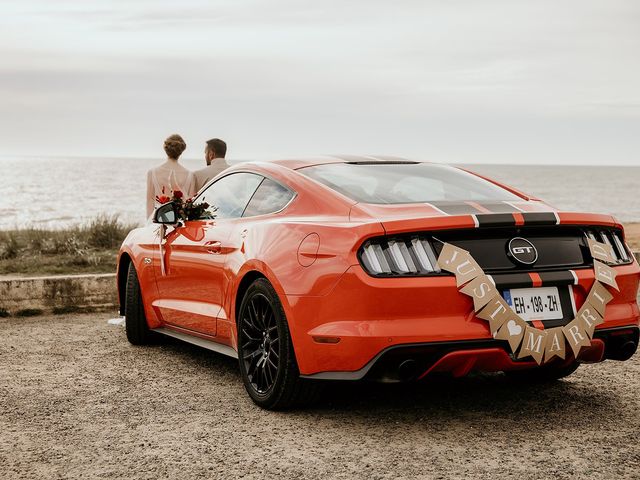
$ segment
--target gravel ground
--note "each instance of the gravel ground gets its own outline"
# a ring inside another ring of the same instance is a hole
[[[107,325],[105,314],[0,320],[0,478],[238,478],[367,478],[638,478],[640,427],[638,388],[640,381],[640,355],[627,362],[609,362],[581,367],[571,378],[546,387],[515,385],[496,375],[404,386],[349,384],[332,384],[318,405],[304,410],[283,413],[265,412],[254,406],[245,393],[234,361],[198,348],[176,342],[152,347],[133,347],[127,343],[122,326]]]

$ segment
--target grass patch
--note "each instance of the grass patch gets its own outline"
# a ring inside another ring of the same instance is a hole
[[[35,275],[95,273],[107,273],[114,272],[118,249],[129,231],[137,226],[120,222],[117,216],[100,216],[87,224],[75,226],[62,230],[50,230],[31,228],[0,232],[0,274]]]

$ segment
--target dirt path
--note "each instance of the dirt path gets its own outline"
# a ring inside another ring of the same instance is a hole
[[[345,478],[515,478],[637,478],[640,461],[640,399],[640,355],[626,363],[614,362],[584,366],[569,379],[545,388],[512,385],[499,375],[411,386],[334,385],[315,408],[283,414],[263,411],[254,406],[245,394],[234,361],[191,346],[176,343],[138,349],[127,344],[122,327],[107,325],[105,314],[30,319],[0,319],[0,478],[242,478]]]

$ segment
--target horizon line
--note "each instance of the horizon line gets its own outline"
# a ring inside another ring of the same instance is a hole
[[[516,166],[563,167],[621,167],[640,168],[640,163],[636,165],[621,163],[609,163],[600,165],[591,163],[525,163],[503,162],[488,162],[458,161],[450,162],[424,159],[424,161],[449,165],[478,165],[499,166],[503,165]],[[79,154],[67,155],[9,154],[0,154],[0,159],[13,158],[27,158],[31,159],[36,158],[59,159],[102,159],[106,160],[110,159],[131,160],[151,160],[153,159],[162,160],[163,157],[115,155],[110,156],[92,155],[77,155]],[[313,154],[278,156],[274,156],[267,159],[243,159],[225,158],[232,163],[272,161],[287,159],[303,159],[311,157],[324,156],[335,156],[339,154],[328,154]],[[179,160],[194,161],[204,160],[200,157],[185,157]],[[410,160],[421,160],[416,157],[409,156],[407,157],[398,157]]]

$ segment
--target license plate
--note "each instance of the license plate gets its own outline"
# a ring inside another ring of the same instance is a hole
[[[559,292],[557,287],[540,287],[536,288],[508,289],[503,292],[504,299],[519,316],[526,321],[530,322],[533,320],[547,320],[562,319],[563,315]]]

